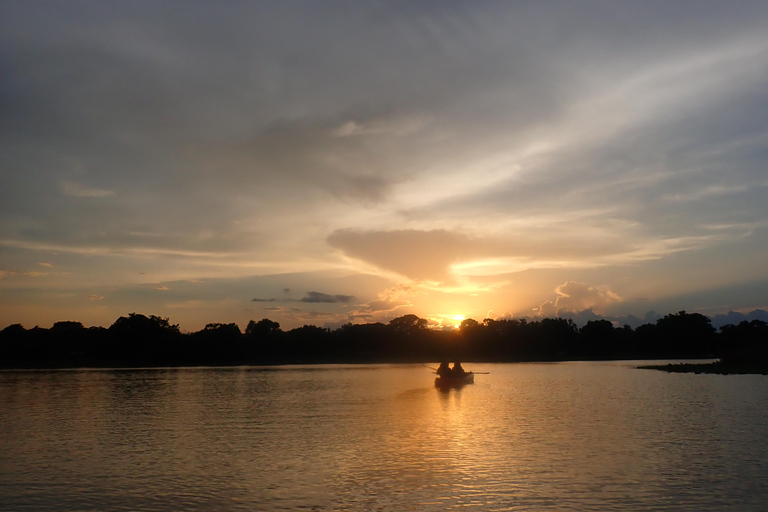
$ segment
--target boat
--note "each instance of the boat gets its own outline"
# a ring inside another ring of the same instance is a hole
[[[435,386],[441,388],[450,388],[461,387],[467,384],[470,384],[474,382],[474,372],[466,372],[462,375],[458,376],[440,376],[436,377],[435,382]]]

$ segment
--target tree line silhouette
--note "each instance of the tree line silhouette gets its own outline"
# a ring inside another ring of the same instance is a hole
[[[768,323],[759,320],[724,326],[718,332],[705,315],[680,311],[634,329],[627,326],[617,327],[607,320],[593,320],[580,328],[569,318],[545,318],[540,320],[506,319],[464,320],[457,331],[430,330],[426,320],[414,315],[401,316],[386,323],[346,324],[335,330],[309,325],[285,331],[273,320],[250,321],[243,333],[236,324],[211,323],[194,333],[184,333],[167,318],[133,313],[119,318],[109,327],[85,327],[79,322],[65,321],[56,323],[50,328],[25,329],[21,324],[11,325],[0,331],[0,368],[249,365],[328,363],[425,362],[449,359],[473,362],[718,358],[725,364],[768,366]]]

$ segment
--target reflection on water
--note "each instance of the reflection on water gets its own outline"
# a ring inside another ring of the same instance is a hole
[[[0,372],[0,509],[17,510],[385,510],[763,510],[768,498],[768,377],[670,374],[632,369],[631,363],[569,363],[561,364],[475,365],[474,370],[491,371],[463,389],[435,390],[430,371],[418,366],[309,367],[19,372]]]

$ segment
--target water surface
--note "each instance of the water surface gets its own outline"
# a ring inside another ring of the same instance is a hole
[[[490,375],[477,375],[475,384],[446,392],[434,388],[431,371],[419,366],[322,366],[308,367],[0,372],[0,509],[24,511],[101,510],[435,510],[764,510],[768,499],[768,377],[677,374],[635,369],[629,362],[592,363],[464,365]]]

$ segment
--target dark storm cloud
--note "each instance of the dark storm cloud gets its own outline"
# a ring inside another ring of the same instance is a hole
[[[327,303],[332,304],[347,303],[354,299],[354,296],[350,295],[332,295],[314,291],[309,291],[305,296],[300,299],[282,298],[284,299],[272,298],[252,298],[250,302],[293,302],[316,303]]]
[[[309,303],[347,303],[354,299],[354,296],[348,295],[331,295],[315,291],[311,291],[306,294],[308,295],[299,300],[302,302]]]

